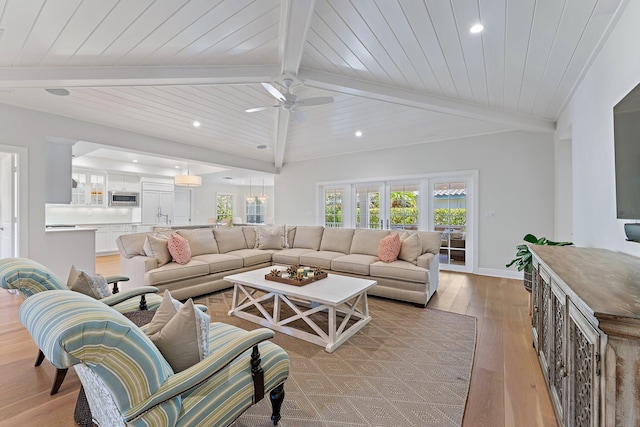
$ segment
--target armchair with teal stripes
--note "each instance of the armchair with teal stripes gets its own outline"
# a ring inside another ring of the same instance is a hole
[[[248,408],[269,393],[273,409],[271,419],[277,425],[284,396],[284,385],[289,373],[289,357],[283,349],[267,340],[274,336],[273,331],[264,328],[248,331],[229,325],[215,322],[210,324],[210,351],[208,357],[182,372],[175,373],[159,351],[141,329],[115,310],[85,295],[68,291],[40,292],[24,301],[19,311],[20,320],[53,365],[60,368],[74,366],[84,388],[94,420],[101,426],[229,426]]]
[[[5,258],[0,260],[0,287],[9,290],[15,290],[25,299],[43,291],[60,290],[69,290],[68,286],[57,278],[51,270],[36,261],[24,258]],[[154,287],[143,286],[123,291],[117,290],[117,281],[124,281],[129,279],[125,277],[119,276],[111,280],[107,278],[107,282],[116,283],[113,295],[98,300],[102,303],[112,307],[120,313],[125,313],[143,309],[156,310],[162,301],[162,297],[157,295],[158,289]],[[67,371],[66,369],[58,369],[50,394],[55,394],[61,386]],[[35,366],[40,366],[45,357],[41,350],[36,360]]]

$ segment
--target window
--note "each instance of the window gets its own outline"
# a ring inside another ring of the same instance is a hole
[[[388,200],[390,209],[389,207],[390,228],[400,230],[418,230],[419,196],[418,184],[411,185],[392,185],[389,187],[390,191]]]
[[[325,189],[324,196],[324,221],[325,227],[343,227],[343,202],[344,190],[341,188],[334,188],[332,189]]]
[[[261,203],[257,198],[253,203],[245,202],[246,223],[250,224],[260,224],[264,223],[265,219],[265,213],[266,203]]]
[[[216,203],[216,212],[217,210],[216,218],[218,223],[222,222],[223,220],[227,220],[231,221],[233,218],[233,195],[229,194],[217,194]]]

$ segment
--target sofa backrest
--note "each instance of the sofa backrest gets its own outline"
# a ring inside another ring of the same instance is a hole
[[[350,253],[355,254],[363,254],[377,256],[378,252],[378,247],[380,240],[389,234],[390,230],[381,230],[363,229],[359,228],[355,229],[350,249]]]
[[[146,240],[147,233],[142,233],[124,234],[119,236],[116,240],[116,243],[119,250],[121,256],[128,259],[140,255],[145,256],[144,248],[144,244]]]
[[[245,239],[245,235],[241,227],[235,227],[229,228],[214,229],[213,231],[220,253],[224,254],[234,250],[247,249],[247,244]]]
[[[432,231],[417,231],[418,234],[422,243],[422,253],[431,253],[435,255],[439,254],[441,244],[442,236],[442,232]]]
[[[342,228],[328,227],[324,229],[320,246],[320,251],[327,251],[338,252],[348,254],[350,250],[354,233],[354,229],[348,228]]]
[[[316,250],[319,250],[322,238],[324,227],[322,226],[298,226],[297,225],[293,242],[293,248],[304,248]]]
[[[188,241],[191,255],[194,256],[205,254],[219,254],[219,249],[211,228],[201,228],[199,229],[182,229],[177,231],[177,234],[183,237]]]

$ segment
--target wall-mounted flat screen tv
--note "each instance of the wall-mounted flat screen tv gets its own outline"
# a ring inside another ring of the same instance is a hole
[[[614,107],[614,134],[616,189],[616,204],[617,218],[639,220],[640,216],[640,83],[618,103]]]

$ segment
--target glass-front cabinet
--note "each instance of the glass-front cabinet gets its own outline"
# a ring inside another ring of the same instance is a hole
[[[72,173],[72,204],[77,205],[105,206],[106,200],[106,175],[104,174],[91,171],[77,170],[74,169]]]

